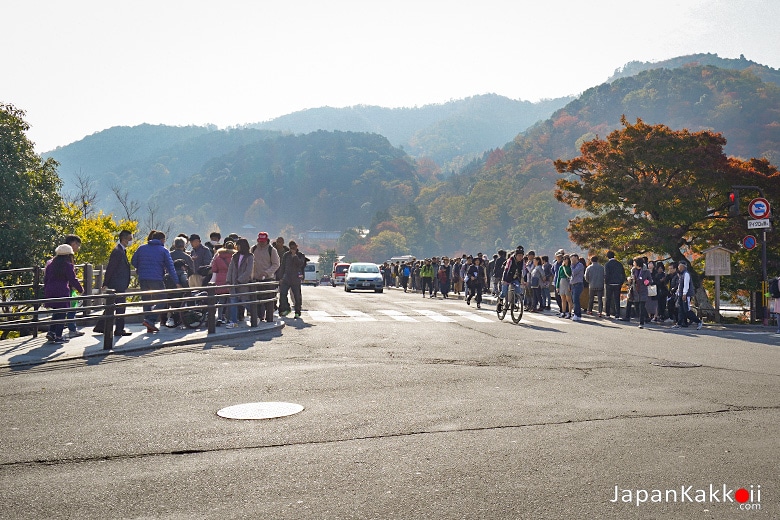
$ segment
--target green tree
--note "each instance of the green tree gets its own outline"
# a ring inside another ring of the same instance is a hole
[[[34,152],[34,144],[25,136],[30,127],[24,120],[24,112],[9,104],[0,104],[0,184],[2,192],[0,199],[0,245],[0,269],[19,268],[40,264],[53,251],[62,221],[61,181],[57,173],[58,163],[51,158],[44,161]]]
[[[75,228],[75,232],[82,240],[82,246],[76,258],[78,263],[90,263],[94,265],[104,265],[108,263],[108,259],[112,250],[115,246],[120,232],[124,229],[130,231],[135,235],[138,231],[138,223],[134,221],[121,220],[117,222],[112,214],[106,215],[100,212],[96,215],[80,219]],[[143,241],[137,240],[128,247],[127,253],[131,257],[135,250]]]
[[[325,251],[320,253],[319,258],[320,270],[323,272],[321,273],[330,275],[333,264],[337,261],[338,257],[337,251],[334,249],[326,249]]]
[[[686,130],[675,131],[663,125],[648,125],[638,119],[633,125],[622,118],[624,129],[611,132],[606,140],[595,139],[582,144],[580,156],[570,160],[558,160],[554,163],[557,171],[567,177],[558,180],[555,195],[558,200],[587,213],[571,220],[568,229],[574,243],[586,248],[617,250],[624,256],[652,253],[664,254],[677,261],[684,260],[686,253],[695,254],[718,242],[745,223],[725,215],[725,195],[735,184],[762,186],[767,194],[777,200],[780,194],[780,172],[765,160],[753,159],[746,161],[726,157],[723,151],[726,140],[722,135],[710,131],[690,132]],[[695,286],[700,287],[700,281],[694,272]],[[703,293],[698,293],[699,302],[704,303]]]

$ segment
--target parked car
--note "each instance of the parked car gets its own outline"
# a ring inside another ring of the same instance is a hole
[[[334,288],[337,285],[343,285],[346,273],[349,268],[350,264],[348,263],[336,262],[333,266],[331,277],[331,284]]]
[[[304,268],[304,275],[303,284],[319,285],[318,262],[308,262]]]
[[[357,289],[373,290],[379,293],[383,292],[384,282],[379,266],[373,263],[352,263],[348,269],[345,278],[344,286],[346,292]]]

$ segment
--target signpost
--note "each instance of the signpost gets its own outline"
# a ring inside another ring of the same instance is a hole
[[[747,224],[747,229],[762,229],[762,285],[761,289],[763,313],[763,322],[764,326],[768,326],[768,301],[766,296],[768,288],[766,249],[767,249],[767,230],[771,230],[771,222],[770,218],[771,212],[769,201],[764,196],[762,189],[757,186],[732,186],[732,190],[736,190],[738,199],[739,190],[754,190],[758,192],[759,196],[751,200],[748,207],[748,211],[750,218]],[[755,246],[755,238],[749,235],[743,239],[743,244],[746,248],[751,249]],[[752,243],[752,247],[747,246]]]
[[[751,250],[755,248],[757,244],[757,240],[755,236],[751,235],[748,235],[743,238],[742,242],[743,248],[744,246],[747,250]]]
[[[703,251],[705,255],[705,276],[715,276],[715,299],[714,297],[715,306],[716,322],[720,323],[720,276],[723,275],[727,276],[731,275],[731,256],[735,252],[720,246],[716,246]]]

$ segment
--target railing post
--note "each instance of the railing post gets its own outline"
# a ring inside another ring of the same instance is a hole
[[[210,283],[206,288],[207,294],[207,334],[214,334],[216,331],[216,307],[215,307],[217,299],[215,289],[216,291],[216,286]]]
[[[111,350],[113,346],[114,336],[113,336],[115,317],[116,291],[113,289],[107,289],[105,295],[106,309],[104,315],[101,319],[103,320],[103,333],[104,337],[103,342],[103,350]]]
[[[33,300],[40,300],[40,269],[37,265],[33,267]],[[37,338],[38,334],[38,325],[39,317],[38,312],[40,308],[40,304],[36,303],[33,307],[34,312],[33,317],[33,330],[32,332],[33,338]]]
[[[92,295],[92,291],[94,282],[94,270],[92,264],[88,263],[84,265],[84,294],[90,296]],[[88,307],[92,305],[92,299],[88,299],[83,301],[84,307]],[[82,317],[87,317],[92,311],[87,310],[82,311]]]
[[[260,287],[260,283],[249,283],[248,306],[250,314],[250,327],[257,327],[258,323],[258,307],[256,302],[258,298],[257,292]]]

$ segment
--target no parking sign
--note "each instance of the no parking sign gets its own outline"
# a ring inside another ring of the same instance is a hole
[[[742,243],[745,248],[749,250],[751,250],[755,248],[757,244],[757,240],[755,236],[749,235],[744,237]]]

